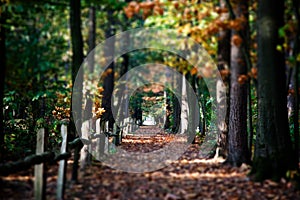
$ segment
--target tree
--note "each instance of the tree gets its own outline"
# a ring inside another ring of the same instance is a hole
[[[0,100],[1,110],[3,106],[4,88],[5,77],[6,67],[6,56],[5,37],[6,35],[4,25],[6,20],[5,18],[5,14],[1,9],[0,14],[0,66],[3,66],[1,67],[0,76]],[[2,110],[0,113],[0,156],[0,160],[1,159],[3,155],[2,154],[4,151],[4,143],[5,145],[4,136],[4,122],[3,124],[4,118]]]
[[[246,76],[247,72],[247,68],[245,60],[245,55],[244,53],[247,41],[245,35],[246,35],[248,20],[247,22],[248,10],[247,0],[244,0],[232,5],[233,6],[231,15],[233,19],[234,18],[240,19],[240,24],[236,29],[232,30],[231,43],[231,62],[230,64],[231,68],[230,91],[230,108],[229,119],[228,148],[228,156],[226,162],[227,163],[234,166],[239,166],[243,163],[249,163],[250,159],[248,150],[247,135],[247,80]]]
[[[84,57],[83,52],[83,43],[81,29],[81,9],[80,0],[71,0],[70,3],[70,25],[71,29],[72,47],[72,53],[73,51],[72,60],[72,82],[74,83],[77,73],[82,63]]]
[[[42,125],[52,131],[57,132],[56,126],[59,120],[53,120],[53,117],[57,119],[52,113],[57,105],[57,93],[64,93],[66,82],[70,74],[66,74],[68,66],[69,55],[64,54],[68,51],[68,45],[69,41],[63,37],[68,35],[67,22],[67,14],[65,11],[70,8],[60,5],[41,4],[40,2],[20,2],[12,1],[1,5],[1,10],[4,11],[6,16],[2,15],[1,20],[7,19],[4,25],[6,30],[5,41],[5,52],[6,62],[5,83],[0,85],[4,87],[4,97],[3,101],[4,105],[4,124],[3,126],[7,143],[5,147],[6,152],[5,157],[12,159],[17,159],[23,156],[34,152],[36,139],[34,132],[37,125]],[[54,146],[56,137],[50,133],[49,138],[50,148]],[[66,112],[60,112],[60,115],[70,115]],[[16,123],[16,119],[20,120],[20,123]],[[4,70],[2,64],[0,70]],[[66,107],[70,106],[65,102]]]
[[[93,53],[92,54],[90,57],[90,59],[88,65],[89,66],[88,69],[90,73],[93,73],[94,69],[94,65],[95,61],[94,52],[91,51],[95,48],[96,26],[96,10],[94,6],[91,6],[89,9],[89,25],[88,41],[89,53]],[[88,91],[87,94],[87,100],[85,109],[84,114],[84,120],[88,120],[92,118],[92,107],[93,105],[92,98],[89,97],[90,93]]]
[[[284,1],[276,1],[276,3],[271,0],[258,0],[258,11],[258,119],[258,123],[256,139],[255,154],[252,171],[253,176],[257,180],[261,180],[269,178],[276,180],[278,180],[286,175],[286,171],[291,167],[292,160],[291,143],[288,128],[286,102],[287,104],[285,86],[285,64],[283,52],[278,49],[282,44],[282,40],[278,34],[279,28],[284,25]]]
[[[83,73],[77,73],[80,67],[83,60],[83,45],[81,29],[81,5],[80,0],[70,0],[70,23],[71,29],[72,51],[73,52],[72,59],[72,82],[74,87],[75,77],[79,83],[76,87],[76,92],[73,87],[73,93],[75,92],[76,98],[75,105],[78,108],[75,114],[77,118],[81,120],[81,109],[82,99],[82,90],[83,84],[82,86],[83,78]],[[79,153],[81,148],[78,146],[75,150],[74,161],[72,175],[72,181],[78,182],[77,181],[78,171],[78,167]],[[71,131],[73,131],[73,136],[75,133],[75,124],[74,120],[71,124]],[[73,113],[74,115],[74,110]]]
[[[295,147],[294,152],[295,150],[296,162],[297,164],[299,161],[299,88],[299,74],[300,62],[297,58],[296,61],[294,72],[293,81],[295,94],[294,97],[294,109],[293,107],[294,113],[293,119],[294,127]],[[293,0],[293,5],[296,18],[298,22],[297,32],[295,37],[293,55],[294,53],[294,57],[298,57],[296,56],[300,54],[300,5],[299,1],[295,0]]]
[[[229,104],[229,81],[228,74],[230,66],[230,33],[231,33],[230,29],[223,29],[219,32],[218,55],[218,69],[221,73],[222,79],[217,81],[217,120],[218,135],[217,142],[217,149],[216,156],[220,156],[227,157],[228,143],[227,136],[228,138]],[[228,20],[230,14],[226,13],[221,13],[221,20],[223,21]],[[226,7],[226,4],[224,0],[220,0],[220,7],[221,9]],[[225,119],[221,118],[224,117],[221,113],[226,113]]]
[[[173,133],[177,133],[179,130],[181,122],[181,113],[182,109],[180,104],[181,100],[179,94],[178,97],[173,93],[172,94],[172,99],[173,111],[172,115],[173,113],[172,119],[173,117],[172,131]],[[178,80],[174,80],[173,83],[173,84],[178,84],[173,86],[176,86],[174,87],[181,88],[177,90],[180,91],[182,90],[182,84],[177,83]]]
[[[189,121],[188,123],[190,111],[190,107],[188,104],[188,89],[185,77],[185,74],[183,74],[182,77],[182,84],[180,85],[181,87],[181,93],[180,106],[181,110],[180,119],[181,117],[180,126],[180,134],[186,134],[188,131],[188,127]]]
[[[195,137],[196,135],[196,129],[199,124],[198,122],[196,125],[196,121],[200,119],[200,115],[199,110],[198,100],[196,101],[195,101],[196,99],[192,97],[192,95],[195,91],[196,93],[196,76],[191,74],[192,73],[188,73],[187,75],[186,73],[186,77],[189,82],[190,83],[193,90],[191,92],[191,89],[187,90],[188,97],[189,101],[189,112],[190,118],[188,119],[192,119],[194,120],[189,120],[188,127],[188,142],[191,143],[195,143],[196,141]]]
[[[103,83],[103,89],[104,87],[102,102],[102,107],[103,107],[105,111],[101,119],[102,122],[109,121],[109,128],[112,129],[113,127],[114,119],[112,114],[111,105],[111,98],[114,86],[114,61],[112,61],[104,73],[105,75]],[[115,31],[114,25],[113,12],[112,10],[108,10],[107,13],[107,20],[110,22],[106,28],[105,33],[105,38],[109,38],[114,35]],[[114,47],[115,43],[114,39],[109,39],[111,40],[106,40],[106,46],[104,54],[105,58],[105,59],[109,60],[113,58],[114,52]]]

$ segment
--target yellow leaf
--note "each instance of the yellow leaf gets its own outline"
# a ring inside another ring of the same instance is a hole
[[[283,50],[281,45],[277,45],[276,47],[276,51],[277,50],[281,52]]]
[[[297,62],[300,62],[300,53],[299,53],[296,58]]]

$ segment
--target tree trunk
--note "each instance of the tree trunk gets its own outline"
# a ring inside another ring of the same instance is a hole
[[[2,12],[4,11],[0,11],[0,56],[0,64],[1,68],[0,77],[0,103],[1,107],[0,114],[0,159],[1,161],[4,155],[5,155],[4,148],[5,143],[4,138],[5,134],[4,129],[4,122],[3,124],[4,118],[2,110],[3,106],[4,88],[5,79],[6,67],[6,51],[5,40],[6,42],[5,35],[6,37],[4,25],[6,21],[5,13]]]
[[[171,114],[170,116],[171,110],[171,98],[172,94],[170,90],[167,90],[167,88],[165,88],[166,96],[166,118],[165,122],[164,127],[165,130],[170,129],[171,122],[170,120]]]
[[[118,112],[117,119],[119,123],[128,116],[129,99],[128,95],[126,91],[128,90],[127,88],[126,81],[123,83],[119,86],[118,90],[116,97],[119,99],[117,99],[119,107],[118,108]],[[120,79],[123,75],[127,76],[125,78],[125,80],[129,79],[128,78],[128,74],[126,74],[128,70],[130,60],[129,59],[129,53],[126,53],[122,55],[123,60],[119,70],[120,72]],[[130,33],[128,32],[127,31],[123,41],[122,42],[122,48],[124,48],[125,49],[130,47]]]
[[[200,116],[199,115],[199,110],[198,101],[194,101],[195,99],[194,97],[193,99],[193,94],[195,94],[196,88],[196,78],[195,76],[188,73],[186,76],[187,79],[193,90],[189,89],[187,89],[187,94],[188,100],[189,106],[188,104],[189,109],[188,128],[188,143],[195,143],[196,129],[197,126],[196,121],[198,121]]]
[[[89,73],[93,73],[94,69],[95,58],[94,57],[94,52],[91,51],[95,48],[96,24],[96,10],[93,6],[89,8],[89,30],[88,39],[89,53],[91,53],[88,65],[89,67],[88,66]],[[93,102],[91,97],[88,96],[90,95],[89,91],[87,91],[86,98],[87,100],[85,109],[84,114],[84,120],[87,120],[92,118],[92,112]]]
[[[93,50],[95,47],[96,24],[96,10],[94,6],[89,7],[89,22],[88,43],[89,51],[88,70],[89,74],[93,74],[94,69],[95,59]],[[92,129],[92,127],[95,127],[95,120],[92,119],[93,115],[92,111],[93,105],[93,98],[92,98],[89,90],[86,90],[85,96],[86,102],[86,103],[83,115],[83,124],[86,123],[86,120],[89,120],[89,124],[88,129]],[[91,145],[83,145],[85,146],[81,149],[80,156],[81,166],[79,170],[84,171],[86,165],[91,163],[92,158],[91,151]],[[90,130],[85,130],[86,134]],[[85,135],[86,138],[89,135]]]
[[[230,98],[229,128],[228,139],[228,158],[225,162],[233,166],[239,166],[243,163],[249,163],[250,161],[249,153],[248,149],[247,130],[247,81],[245,79],[247,72],[247,68],[246,64],[245,57],[242,51],[245,49],[246,41],[244,36],[242,39],[241,35],[245,36],[245,32],[247,28],[247,22],[246,22],[240,26],[242,26],[241,31],[233,30],[231,40],[232,44],[231,49],[231,65]],[[247,1],[245,0],[237,3],[233,5],[233,11],[236,17],[240,17],[244,16],[246,21],[247,21],[245,16],[247,16],[248,8]]]
[[[248,142],[249,155],[250,159],[252,158],[253,140],[254,133],[253,126],[253,118],[252,105],[252,101],[251,86],[252,88],[251,84],[251,80],[249,80],[248,83],[248,127],[249,131]]]
[[[278,181],[280,178],[285,176],[286,172],[291,166],[292,160],[291,143],[288,128],[287,111],[286,107],[287,103],[286,97],[285,78],[285,65],[283,52],[277,50],[277,45],[282,45],[283,41],[278,37],[278,29],[284,25],[284,1],[259,0],[258,5],[258,76],[258,125],[257,129],[255,155],[253,164],[252,173],[256,180],[262,180],[270,178]]]
[[[81,119],[82,117],[81,109],[79,109],[82,105],[82,90],[83,84],[82,86],[83,78],[83,73],[78,73],[78,69],[79,70],[84,58],[83,53],[83,43],[81,29],[81,5],[80,0],[70,0],[70,29],[71,33],[72,53],[72,83],[74,87],[75,78],[76,80],[77,78],[77,83],[76,87],[77,88],[73,87],[73,92],[76,97],[76,101],[71,102],[77,104],[71,107],[77,106],[76,113],[73,109],[73,115],[77,115],[77,119]],[[75,133],[75,130],[71,130],[74,131]]]
[[[113,127],[114,120],[111,108],[111,98],[114,86],[114,62],[111,62],[105,72],[105,77],[103,83],[103,89],[104,87],[102,102],[102,106],[105,110],[104,114],[102,116],[101,121],[109,121],[109,128],[112,129]],[[108,38],[114,35],[115,31],[113,27],[114,27],[113,12],[112,10],[108,10],[107,17],[110,22],[110,23],[106,29],[105,33],[105,37]],[[105,59],[111,59],[110,57],[114,55],[114,49],[115,41],[113,40],[108,40],[110,41],[106,41],[106,48],[104,53]]]
[[[177,97],[174,92],[172,96],[173,114],[172,118],[173,116],[172,132],[174,133],[178,133],[180,127],[181,119],[181,109],[180,105],[181,100],[178,93],[177,95],[179,96]],[[180,80],[174,80],[175,78],[173,77],[174,83],[173,81],[174,87],[178,87],[178,91],[181,91],[182,89],[182,84],[178,82]]]
[[[225,75],[226,73],[222,73],[229,70],[230,66],[229,67],[230,61],[230,34],[231,32],[228,28],[219,32],[218,55],[218,70],[221,72],[221,75],[224,74],[222,77],[222,80],[217,80],[217,126],[218,130],[217,145],[217,149],[216,156],[227,157],[228,143],[227,139],[228,135],[229,111],[229,77]],[[222,13],[221,18],[222,21],[228,20],[230,14]],[[225,9],[226,5],[224,0],[220,0],[220,7]],[[226,113],[225,120],[224,117],[223,113]]]
[[[82,63],[84,57],[83,54],[83,43],[81,29],[81,5],[80,0],[70,0],[70,26],[71,30],[72,50],[72,82],[74,83],[77,73]]]
[[[70,0],[70,25],[71,30],[72,52],[72,82],[74,87],[75,78],[77,78],[78,84],[75,89],[73,86],[73,98],[75,94],[76,96],[75,106],[77,107],[76,114],[73,109],[73,115],[77,116],[77,119],[81,120],[82,116],[81,117],[82,96],[82,91],[83,73],[77,73],[82,63],[83,59],[83,45],[81,29],[81,5],[80,0]],[[74,160],[72,174],[72,181],[77,182],[78,172],[78,164],[80,149],[80,147],[76,147],[74,154]],[[76,134],[75,125],[74,119],[72,119],[70,125],[70,130],[71,134],[74,138]],[[72,104],[71,108],[74,106]]]
[[[181,93],[181,100],[180,104],[181,110],[180,119],[181,117],[180,128],[180,134],[187,134],[188,128],[188,120],[190,112],[190,106],[188,104],[188,96],[187,82],[185,78],[185,75],[182,75]]]
[[[299,75],[300,61],[298,60],[296,60],[295,72],[294,73],[293,79],[295,95],[294,98],[294,109],[293,107],[294,113],[293,119],[294,125],[295,145],[295,151],[296,163],[300,162],[299,161]],[[295,0],[293,0],[293,6],[295,10],[296,20],[297,18],[298,23],[297,32],[294,45],[293,56],[296,57],[300,52],[300,7],[299,9],[300,4],[299,1]]]
[[[203,79],[201,77],[199,80],[199,77],[196,83],[197,85],[197,94],[199,101],[198,103],[200,104],[200,110],[199,114],[200,114],[199,124],[199,128],[202,136],[205,136],[206,134],[206,124],[207,120],[206,105],[206,98],[208,93],[209,93],[205,83]],[[202,118],[201,116],[202,114]]]

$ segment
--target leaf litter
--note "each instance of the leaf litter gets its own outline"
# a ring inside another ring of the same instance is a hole
[[[178,160],[170,162],[168,166],[156,171],[141,173],[130,173],[117,170],[104,165],[101,162],[93,161],[92,164],[87,166],[84,172],[80,172],[80,178],[78,183],[76,184],[70,182],[71,177],[72,165],[68,165],[67,183],[65,193],[65,199],[92,199],[107,200],[122,199],[138,200],[142,199],[153,200],[160,200],[211,199],[226,199],[230,200],[237,199],[300,199],[300,191],[295,189],[294,184],[283,179],[278,183],[271,180],[266,180],[263,182],[254,182],[249,179],[247,175],[252,168],[244,164],[239,168],[222,165],[222,159],[202,159],[199,150],[199,143],[189,145],[187,150]],[[0,191],[2,198],[9,199],[33,199],[33,167],[32,169],[5,177],[0,177]],[[138,137],[134,135],[130,135],[123,139],[122,149],[133,152],[150,152],[162,148],[173,139],[174,135],[158,133],[145,137]],[[56,184],[58,164],[48,166],[47,176],[48,174],[46,199],[56,199]]]

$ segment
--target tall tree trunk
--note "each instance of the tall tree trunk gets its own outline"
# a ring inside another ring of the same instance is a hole
[[[33,28],[30,29],[30,34],[29,39],[31,42],[33,51],[31,51],[30,56],[30,62],[29,67],[31,70],[31,72],[29,72],[32,77],[32,91],[37,94],[40,90],[41,83],[40,68],[38,59],[39,55],[39,48],[38,43],[34,42],[35,41],[39,41],[40,33],[39,29],[37,28],[38,18],[34,18]],[[40,106],[40,100],[39,98],[31,102],[32,106],[32,116],[34,120],[33,121],[32,126],[30,131],[34,131],[36,127],[37,123],[37,119],[41,119]]]
[[[95,47],[96,24],[96,10],[94,6],[89,7],[89,22],[88,27],[89,25],[88,40],[89,53],[88,66],[88,70],[89,74],[93,74],[94,69],[95,59],[93,50]],[[86,123],[87,119],[89,122],[89,128],[95,130],[96,130],[96,118],[92,119],[93,115],[92,111],[93,105],[93,99],[89,90],[86,90],[85,96],[86,102],[86,103],[83,115],[83,123]],[[80,157],[81,165],[79,170],[84,171],[86,164],[90,164],[92,159],[92,155],[90,154],[89,150],[91,150],[91,146],[85,145],[81,150]],[[85,135],[82,137],[86,137],[89,135]]]
[[[195,76],[188,73],[186,76],[186,77],[193,90],[191,90],[191,88],[187,87],[187,94],[189,106],[188,105],[189,109],[188,128],[188,142],[194,144],[195,142],[196,131],[196,127],[199,125],[195,122],[198,121],[200,116],[199,115],[199,110],[198,101],[194,101],[195,99],[194,97],[193,99],[193,94],[195,94],[196,88],[196,78]]]
[[[252,171],[255,179],[260,180],[271,178],[271,179],[278,180],[285,175],[292,162],[292,153],[290,137],[288,129],[287,111],[286,107],[287,103],[286,97],[285,78],[285,65],[283,52],[278,51],[276,47],[284,42],[278,37],[278,29],[284,25],[284,1],[263,0],[259,0],[258,5],[258,76],[258,124],[256,138],[255,154]]]
[[[88,66],[89,73],[93,73],[94,69],[95,58],[94,57],[94,52],[91,51],[95,48],[96,24],[96,10],[94,6],[93,6],[89,8],[89,30],[88,39],[89,53],[91,53],[88,65],[89,67]],[[91,97],[89,97],[90,93],[88,91],[86,95],[87,96],[87,100],[85,109],[84,114],[84,120],[87,120],[92,118],[92,110],[93,102]]]
[[[170,129],[171,122],[170,120],[171,114],[170,116],[171,110],[171,98],[172,94],[170,90],[167,90],[167,88],[165,88],[166,95],[165,99],[166,97],[166,118],[165,122],[164,127],[165,130]]]
[[[83,61],[84,56],[83,53],[83,42],[81,30],[81,5],[80,0],[70,0],[70,29],[71,33],[72,53],[72,76],[73,92],[76,97],[76,101],[71,101],[77,105],[71,105],[77,107],[76,112],[73,110],[73,114],[77,116],[77,120],[82,118],[81,108],[82,104],[82,90],[83,84],[82,86],[83,78],[83,73],[78,73],[78,72]],[[74,86],[75,79],[77,79],[77,81],[78,85]]]
[[[120,107],[119,105],[119,109],[118,114],[119,112],[118,120],[126,118],[129,114],[128,110],[129,106],[129,98],[128,94],[125,94],[124,91],[127,91],[127,87],[126,82],[124,85],[123,83],[121,87],[119,90],[119,94],[117,95],[119,99],[118,100]],[[126,53],[122,55],[122,57],[123,59],[120,71],[120,77],[121,77],[126,74],[129,69],[130,59],[129,54],[130,56],[130,53]],[[123,37],[122,48],[126,49],[130,49],[131,43],[131,39],[130,32],[125,32],[125,36]],[[127,31],[125,30],[129,27],[130,23],[129,19],[127,18],[125,14],[124,13],[124,17],[127,19],[126,22],[122,28],[123,28],[123,31]],[[128,3],[131,1],[129,0],[125,0],[126,3]],[[126,75],[126,80],[128,79],[128,75]]]
[[[248,143],[249,155],[250,159],[252,158],[252,154],[253,140],[254,133],[253,126],[253,119],[252,106],[252,102],[251,85],[251,80],[249,80],[248,85],[248,126],[249,132]]]
[[[114,62],[112,62],[108,67],[105,72],[105,77],[103,83],[103,89],[104,87],[102,102],[102,106],[105,110],[104,114],[102,116],[101,121],[109,121],[109,128],[112,129],[113,127],[114,120],[111,107],[111,98],[114,86]],[[115,32],[114,27],[113,12],[114,11],[110,10],[107,13],[107,17],[110,22],[106,28],[105,35],[106,38],[113,36]],[[115,41],[113,40],[108,40],[110,41],[106,41],[106,48],[104,53],[105,58],[109,60],[114,54],[114,49]]]
[[[0,77],[0,103],[1,107],[0,114],[0,159],[1,161],[4,155],[5,155],[4,148],[5,143],[4,138],[5,134],[4,129],[4,118],[2,109],[3,107],[4,87],[5,80],[6,66],[6,47],[5,45],[6,37],[4,25],[6,21],[6,17],[4,12],[3,14],[3,11],[0,11],[0,56],[0,64],[1,68]]]
[[[181,112],[180,116],[181,120],[180,124],[181,124],[180,130],[180,134],[187,134],[188,128],[188,120],[190,112],[189,106],[188,103],[188,96],[187,82],[185,76],[186,75],[182,75],[181,94],[181,103],[180,101]]]
[[[252,88],[252,84],[254,79],[249,78],[247,87],[247,94],[248,100],[247,104],[248,120],[248,132],[249,130],[248,139],[248,143],[249,157],[251,160],[252,156],[253,138],[254,133],[253,126],[253,121],[252,102],[252,94],[251,92]],[[252,71],[252,64],[250,56],[250,49],[251,41],[250,32],[251,32],[250,28],[249,23],[247,23],[247,27],[243,34],[246,42],[245,43],[245,47],[243,52],[243,56],[244,54],[247,65],[247,69],[248,71]],[[245,16],[247,19],[248,21],[249,19],[249,12],[247,12]]]
[[[295,73],[294,71],[293,81],[295,94],[294,101],[294,109],[293,107],[294,113],[293,119],[294,121],[294,125],[295,145],[295,151],[296,163],[300,162],[299,161],[299,75],[300,61],[298,60],[296,60]],[[293,56],[296,57],[300,52],[300,9],[300,5],[299,1],[295,0],[293,0],[293,6],[295,10],[295,15],[298,22],[297,32],[294,45]]]
[[[119,104],[118,110],[119,108],[118,113],[119,113],[118,120],[126,118],[128,116],[129,100],[128,94],[126,93],[127,89],[127,87],[126,83],[122,83],[122,84],[119,90],[118,91],[118,95],[116,95],[118,98],[118,106]],[[129,59],[129,53],[127,53],[122,55],[123,60],[122,63],[120,70],[120,76],[121,78],[124,74],[126,76],[125,79],[126,81],[128,78],[128,74],[126,74],[128,70],[130,60]],[[122,42],[123,48],[129,48],[130,46],[130,33],[128,32],[125,33],[124,41]]]
[[[83,43],[81,29],[81,4],[80,0],[70,0],[70,24],[71,30],[72,50],[73,54],[72,55],[72,82],[74,87],[74,82],[76,77],[78,84],[76,86],[76,90],[73,86],[73,98],[76,94],[76,101],[73,102],[77,108],[76,113],[73,109],[73,115],[77,115],[77,119],[81,120],[82,118],[81,108],[82,104],[82,91],[83,73],[77,73],[82,63],[83,59]],[[72,174],[72,181],[77,182],[78,172],[78,164],[80,149],[80,147],[76,147],[74,154],[74,160]],[[76,134],[75,125],[74,119],[72,119],[70,125],[70,130],[71,134],[74,138]],[[72,104],[71,108],[74,106]]]
[[[218,55],[218,69],[221,73],[222,77],[222,80],[217,80],[217,126],[218,130],[217,147],[216,156],[227,157],[228,143],[227,139],[228,135],[229,111],[229,78],[226,71],[229,71],[230,66],[230,37],[231,32],[228,28],[219,32]],[[229,19],[229,13],[222,13],[221,20],[224,21]],[[224,0],[220,0],[220,7],[225,9],[226,5]],[[224,117],[223,113],[225,113],[225,120]]]
[[[173,133],[177,133],[181,130],[179,130],[181,122],[181,113],[182,109],[180,105],[181,100],[179,94],[176,94],[179,96],[177,97],[174,92],[172,96],[173,114],[173,120],[172,131]],[[182,90],[182,82],[179,81],[181,80],[175,80],[175,78],[173,75],[173,87],[177,87],[179,92],[180,91]]]
[[[206,124],[207,120],[206,105],[206,99],[207,93],[209,93],[205,83],[203,79],[204,78],[198,78],[197,83],[196,81],[197,87],[197,94],[199,101],[198,103],[200,104],[200,110],[199,115],[200,113],[199,128],[202,136],[205,136],[206,134]],[[202,114],[202,118],[201,116]]]
[[[70,0],[70,25],[71,31],[72,51],[72,82],[74,83],[77,73],[82,63],[84,57],[83,54],[83,43],[81,29],[81,5],[80,0]]]
[[[247,34],[244,34],[247,28],[247,15],[248,9],[247,0],[243,0],[233,5],[233,12],[236,17],[244,17],[245,21],[241,26],[242,26],[240,31],[233,30],[231,40],[232,44],[231,49],[231,65],[230,98],[229,128],[228,139],[228,157],[225,163],[235,166],[239,166],[243,163],[249,163],[250,161],[249,153],[248,149],[247,130],[247,82],[245,79],[247,72],[247,68],[246,64],[245,57],[242,51],[245,49],[246,41],[245,37],[240,37]]]

